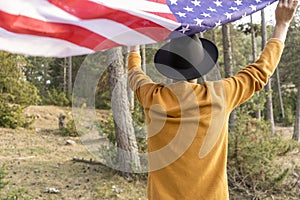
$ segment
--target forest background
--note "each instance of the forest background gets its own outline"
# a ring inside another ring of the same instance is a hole
[[[87,56],[77,56],[65,58],[54,58],[34,57],[0,52],[0,127],[11,130],[29,130],[39,114],[25,115],[24,111],[31,106],[40,106],[53,105],[69,110],[73,106],[83,110],[92,107],[101,112],[109,113],[103,118],[95,121],[96,130],[101,130],[100,136],[107,139],[114,146],[122,147],[131,151],[145,152],[147,148],[145,140],[145,124],[143,112],[124,80],[121,86],[121,92],[115,93],[119,96],[112,96],[113,91],[126,74],[126,61],[127,47],[117,48]],[[231,114],[229,141],[228,169],[231,199],[300,199],[300,164],[298,159],[300,150],[299,140],[300,118],[300,44],[300,19],[299,11],[290,27],[281,61],[265,90],[260,92],[249,101],[238,108]],[[229,77],[233,75],[239,70],[257,59],[273,28],[273,24],[266,24],[263,19],[260,24],[249,22],[228,24],[199,35],[211,40],[217,45],[220,52],[218,71],[222,77]],[[102,150],[99,143],[99,154],[103,156],[103,151],[110,153],[109,160],[107,156],[102,157],[101,163],[108,166],[117,163],[124,169],[131,171],[140,167],[142,162],[139,158],[123,155],[112,147]],[[155,82],[170,82],[156,71],[152,62],[155,51],[164,43],[141,46],[144,70]],[[71,137],[78,138],[90,131],[90,127],[78,130],[78,122],[71,114],[66,114],[63,127],[59,127],[52,133],[64,137]],[[19,190],[9,191],[10,183],[7,177],[9,168],[7,162],[0,163],[0,190],[5,191],[6,196],[0,198],[7,199],[18,197],[29,199],[35,195]],[[147,173],[128,173],[108,168],[105,172],[125,178],[115,180],[129,184],[134,184],[138,181],[146,181]],[[102,199],[121,198],[123,192],[116,192],[115,186],[111,194],[97,191]],[[284,134],[278,130],[285,127],[289,128],[290,132]],[[126,115],[126,120],[121,122],[117,117]],[[120,131],[118,122],[127,127]],[[90,87],[96,79],[96,87]],[[90,98],[90,94],[94,94],[96,98]],[[87,160],[87,165],[95,162]],[[145,182],[140,188],[146,188]],[[112,104],[112,98],[117,102]],[[262,12],[262,19],[266,15]],[[200,84],[204,79],[199,79]]]

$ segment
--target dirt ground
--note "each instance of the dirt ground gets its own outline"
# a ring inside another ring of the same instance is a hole
[[[12,199],[24,199],[71,200],[84,199],[88,200],[99,199],[146,199],[146,185],[145,180],[135,181],[129,182],[120,177],[116,172],[107,167],[100,164],[89,164],[81,162],[75,162],[72,158],[83,158],[87,160],[94,159],[92,156],[81,143],[79,137],[64,137],[59,134],[58,127],[58,118],[59,114],[68,114],[68,109],[51,106],[30,106],[26,111],[27,117],[36,118],[30,129],[18,129],[16,130],[0,128],[0,168],[3,164],[7,174],[5,180],[9,183],[4,189],[0,191],[0,199],[9,197]],[[67,144],[69,139],[75,142],[75,144]],[[12,198],[14,196],[19,198]]]

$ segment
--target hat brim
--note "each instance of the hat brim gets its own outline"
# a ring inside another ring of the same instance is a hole
[[[161,47],[156,53],[154,57],[154,63],[156,68],[160,73],[169,78],[177,80],[189,80],[198,78],[207,74],[211,70],[213,69],[217,62],[218,58],[218,50],[215,44],[208,40],[203,38],[199,38],[202,44],[204,52],[204,56],[200,63],[197,63],[196,66],[184,58],[179,55],[173,53],[170,47],[170,42]],[[174,66],[169,59],[170,57],[174,58],[175,56],[177,66]],[[181,66],[183,67],[176,67]]]

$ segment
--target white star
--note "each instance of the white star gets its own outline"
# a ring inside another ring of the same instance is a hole
[[[227,19],[231,19],[232,15],[232,13],[225,12],[227,13],[223,14],[226,15]]]
[[[215,3],[214,4],[218,7],[222,7],[222,2],[218,0],[217,0],[213,2]]]
[[[258,6],[252,5],[250,5],[250,6],[252,10],[252,11],[256,11],[257,7]]]
[[[183,9],[186,10],[188,12],[194,12],[193,8],[191,8],[188,6],[187,6]]]
[[[201,27],[202,25],[202,23],[204,20],[197,18],[193,20],[196,21],[196,24]]]
[[[229,9],[233,11],[237,11],[239,9],[236,7],[230,7]]]
[[[235,2],[237,6],[242,5],[242,0],[235,0],[237,1],[233,1]]]
[[[186,17],[186,13],[179,12],[175,13],[180,17],[182,18],[183,16],[185,18]]]
[[[216,9],[210,7],[206,10],[208,10],[212,12],[216,12]]]
[[[211,17],[210,14],[206,13],[202,13],[201,15],[205,17]]]
[[[190,2],[194,4],[194,6],[201,6],[201,2],[197,0],[194,0]]]
[[[256,0],[256,3],[260,3],[262,1],[260,0]]]
[[[219,20],[219,21],[215,23],[215,25],[216,27],[222,25],[221,20]]]
[[[177,5],[177,0],[170,0],[171,5]]]
[[[185,26],[187,27],[181,27],[183,28],[180,30],[178,30],[184,34],[185,32],[190,30],[189,27],[189,25]]]

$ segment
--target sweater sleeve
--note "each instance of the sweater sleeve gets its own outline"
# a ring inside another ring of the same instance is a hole
[[[150,77],[147,76],[141,69],[141,58],[139,54],[135,53],[130,53],[128,57],[128,79],[130,88],[134,91],[140,103],[143,105],[145,100],[143,99],[145,98],[147,93],[154,84]]]
[[[255,62],[249,65],[240,71],[234,76],[230,78],[224,79],[224,85],[226,93],[226,97],[228,109],[232,110],[232,109],[248,100],[256,91],[262,90],[267,83],[269,78],[274,72],[280,60],[281,56],[284,46],[283,42],[277,39],[270,39],[267,43],[258,60]]]

